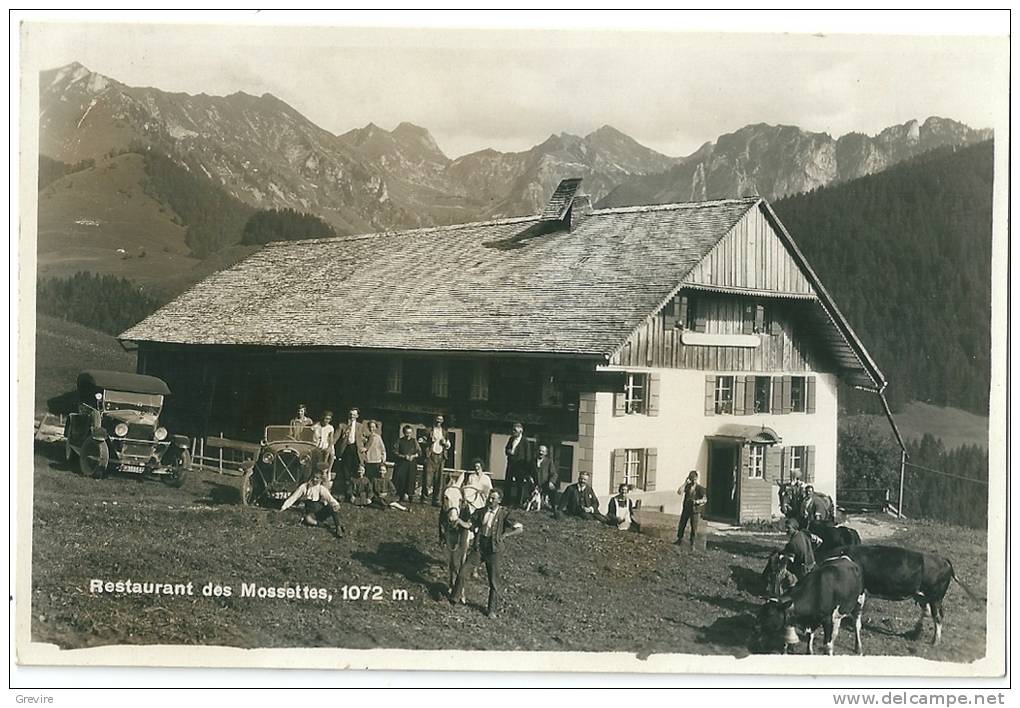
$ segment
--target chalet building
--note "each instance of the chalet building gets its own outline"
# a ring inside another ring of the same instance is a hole
[[[298,401],[307,402],[314,417],[327,407],[342,419],[349,405],[380,421],[388,443],[404,423],[421,426],[443,412],[455,439],[451,466],[462,467],[479,456],[497,481],[505,476],[504,446],[513,420],[523,422],[528,436],[549,446],[565,481],[587,470],[603,503],[620,482],[630,483],[643,506],[676,512],[680,499],[676,491],[692,468],[698,470],[709,493],[708,517],[740,522],[777,513],[777,483],[797,470],[820,490],[835,495],[839,382],[881,393],[886,381],[768,204],[759,198],[594,210],[575,179],[562,181],[542,215],[406,231],[271,244],[235,266],[214,274],[120,336],[126,345],[138,346],[138,371],[163,377],[174,392],[169,411],[178,429],[194,435],[220,434],[257,441],[264,425],[288,421]]]

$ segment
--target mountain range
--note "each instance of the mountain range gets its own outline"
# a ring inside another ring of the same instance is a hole
[[[288,104],[269,94],[193,95],[129,86],[75,63],[40,74],[40,154],[79,169],[46,184],[40,193],[40,273],[49,265],[64,273],[74,268],[103,271],[104,254],[120,242],[128,253],[146,233],[159,234],[151,244],[166,262],[150,268],[179,270],[193,266],[195,254],[183,241],[184,222],[167,201],[154,194],[139,155],[152,151],[168,157],[207,190],[219,190],[254,209],[288,208],[317,215],[341,234],[442,224],[538,212],[562,177],[582,176],[584,189],[601,207],[760,194],[773,199],[879,171],[932,148],[973,143],[989,138],[990,131],[973,129],[952,120],[934,117],[890,127],[873,137],[855,133],[836,138],[791,126],[751,125],[708,142],[688,157],[671,157],[656,152],[608,125],[582,137],[560,132],[523,152],[478,151],[455,159],[446,156],[426,128],[403,122],[390,132],[373,124],[336,135],[314,124]],[[68,258],[68,246],[79,255]]]

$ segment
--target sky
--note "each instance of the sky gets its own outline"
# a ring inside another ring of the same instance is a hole
[[[484,148],[524,151],[554,133],[586,134],[608,123],[653,149],[672,156],[688,155],[706,142],[751,123],[788,124],[837,137],[851,131],[874,134],[888,126],[934,115],[956,119],[973,127],[995,127],[1007,104],[1007,37],[969,37],[837,34],[776,34],[777,29],[809,30],[813,25],[778,13],[758,16],[763,22],[737,22],[739,13],[699,17],[669,14],[627,25],[625,16],[599,16],[605,21],[585,24],[577,13],[508,18],[501,24],[552,26],[575,29],[340,28],[334,24],[394,23],[394,16],[232,14],[151,16],[135,13],[127,24],[62,22],[64,15],[45,15],[22,26],[22,76],[75,61],[123,83],[191,93],[276,95],[325,129],[338,134],[372,122],[388,130],[405,120],[427,128],[450,158]],[[817,25],[848,31],[892,25],[939,33],[960,31],[951,16],[934,23],[928,15],[908,15],[898,26],[891,16],[822,16]],[[741,29],[743,33],[690,32],[691,27]],[[416,16],[421,25],[442,22],[440,15]],[[452,15],[449,23],[462,25],[461,15]],[[182,25],[197,20],[224,24]],[[496,17],[486,15],[477,20],[487,25]],[[620,25],[632,28],[616,32],[605,27]],[[746,33],[759,26],[771,34]]]

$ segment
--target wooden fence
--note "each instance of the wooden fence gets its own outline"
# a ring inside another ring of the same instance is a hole
[[[839,506],[847,512],[863,512],[868,511],[886,512],[897,515],[896,502],[891,499],[891,491],[887,488],[858,488],[854,489],[844,489],[839,491]]]
[[[192,441],[191,451],[193,463],[221,474],[237,476],[243,474],[243,468],[254,462],[261,448],[259,444],[225,438],[221,436],[211,436],[204,438],[197,438]],[[467,475],[469,471],[453,468],[443,468],[445,482],[462,474]],[[416,480],[423,467],[419,463],[416,467]],[[391,473],[394,465],[391,461],[386,464]]]

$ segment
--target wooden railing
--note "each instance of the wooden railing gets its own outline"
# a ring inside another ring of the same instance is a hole
[[[897,513],[896,504],[891,498],[891,491],[887,488],[857,488],[839,490],[839,506],[846,511],[853,512],[871,511]]]

